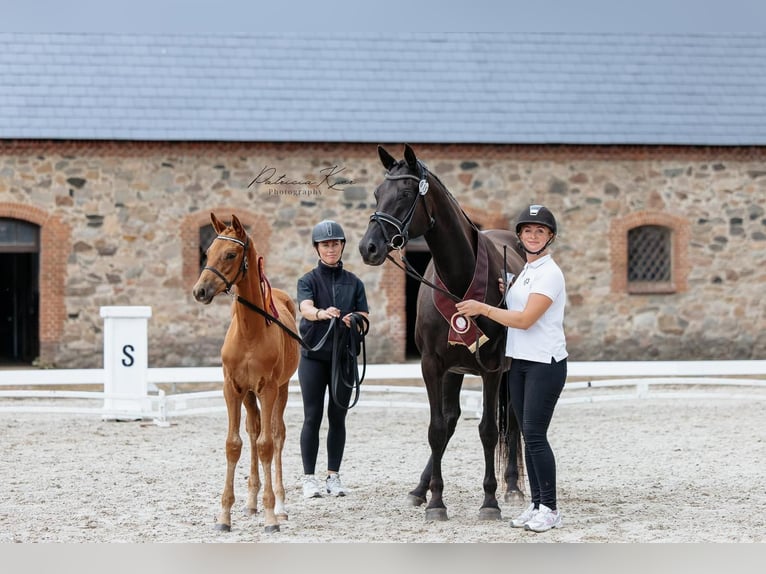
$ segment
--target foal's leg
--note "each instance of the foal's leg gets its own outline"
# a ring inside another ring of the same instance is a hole
[[[286,427],[284,421],[284,413],[288,399],[289,387],[289,379],[280,385],[274,409],[273,423],[274,451],[275,477],[274,494],[275,492],[275,507],[274,512],[279,522],[288,520],[288,514],[285,505],[285,490],[283,480],[282,455],[286,436]]]
[[[248,480],[248,495],[247,499],[246,510],[251,516],[257,514],[258,499],[258,495],[261,485],[260,472],[257,448],[257,438],[260,432],[261,426],[260,413],[255,394],[249,390],[244,397],[244,403],[247,415],[246,420],[246,428],[250,441],[250,468]]]
[[[272,462],[274,454],[273,423],[276,401],[278,390],[276,381],[265,381],[258,396],[262,410],[261,423],[261,431],[258,436],[257,443],[258,456],[261,462],[263,473],[263,499],[265,531],[268,533],[273,532],[278,532],[280,528],[275,513],[275,498],[272,475]]]
[[[231,531],[231,509],[235,501],[234,488],[234,474],[241,454],[242,442],[239,432],[241,417],[241,409],[242,399],[240,395],[232,389],[232,383],[227,379],[224,383],[224,394],[228,415],[228,430],[226,440],[226,455],[227,465],[225,483],[221,501],[221,511],[218,517],[215,527],[218,531]]]

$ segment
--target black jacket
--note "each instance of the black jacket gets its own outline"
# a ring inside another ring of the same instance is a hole
[[[297,299],[299,306],[302,301],[312,300],[317,308],[324,309],[333,306],[341,310],[341,317],[351,312],[368,312],[368,306],[364,284],[356,275],[343,269],[341,261],[336,268],[327,266],[320,261],[317,266],[298,280],[297,287]],[[331,320],[310,321],[301,318],[299,329],[302,339],[308,346],[313,348],[321,339],[327,331]],[[330,336],[320,350],[311,352],[302,347],[301,354],[310,358],[330,361],[332,357],[332,336]],[[344,324],[340,323],[337,328],[346,328]]]

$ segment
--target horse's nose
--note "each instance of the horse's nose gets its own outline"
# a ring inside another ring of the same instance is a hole
[[[368,258],[367,257],[376,253],[377,249],[374,243],[370,241],[360,243],[359,247],[360,253],[363,258]]]
[[[206,292],[204,286],[198,286],[200,287],[195,286],[192,290],[193,297],[199,302],[203,301],[207,298],[206,296]]]

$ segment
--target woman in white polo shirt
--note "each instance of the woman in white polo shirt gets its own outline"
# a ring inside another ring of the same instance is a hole
[[[475,300],[467,300],[457,304],[457,311],[468,316],[483,315],[507,327],[506,355],[513,359],[507,376],[511,403],[516,419],[520,421],[525,444],[525,457],[532,502],[519,516],[511,521],[511,526],[538,532],[543,532],[562,525],[561,514],[557,506],[555,457],[547,438],[548,427],[567,376],[567,352],[563,325],[566,294],[564,275],[547,250],[556,238],[557,228],[555,218],[549,209],[540,205],[530,205],[519,216],[516,223],[516,234],[526,255],[527,263],[506,294],[506,309],[500,309]]]

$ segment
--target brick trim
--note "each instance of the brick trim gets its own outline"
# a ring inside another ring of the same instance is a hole
[[[680,293],[688,290],[688,276],[690,271],[688,253],[688,246],[690,235],[690,222],[682,217],[662,212],[648,211],[640,211],[611,221],[609,234],[610,242],[610,259],[612,276],[611,285],[611,293]],[[627,278],[628,256],[628,233],[631,229],[647,225],[656,225],[671,229],[672,255],[672,281],[668,283],[636,285],[629,288]]]
[[[196,282],[200,274],[198,253],[199,241],[199,228],[211,223],[210,212],[215,213],[217,217],[223,221],[228,221],[232,213],[236,215],[240,222],[251,230],[257,230],[258,234],[252,238],[258,252],[265,260],[270,250],[270,238],[272,230],[270,223],[265,217],[240,208],[224,207],[217,207],[207,211],[195,213],[188,216],[181,222],[180,233],[182,245],[182,273],[183,283],[190,289]]]
[[[66,317],[66,309],[64,293],[66,284],[67,259],[72,250],[71,241],[71,229],[60,218],[34,206],[12,203],[0,203],[0,217],[17,219],[38,225],[40,229],[39,294],[39,334],[40,352],[39,359],[42,364],[52,363],[56,355],[56,349],[63,334]]]

